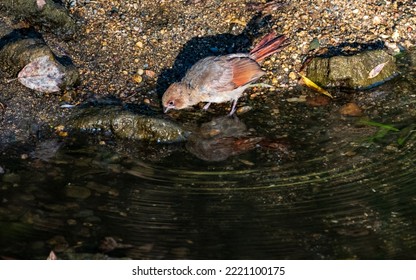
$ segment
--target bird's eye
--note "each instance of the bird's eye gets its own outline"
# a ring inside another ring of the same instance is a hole
[[[170,106],[174,106],[174,101],[171,101],[167,104]]]

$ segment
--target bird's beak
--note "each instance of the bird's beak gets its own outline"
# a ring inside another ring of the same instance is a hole
[[[167,113],[168,112],[170,108],[169,107],[165,107],[164,109],[164,113]]]

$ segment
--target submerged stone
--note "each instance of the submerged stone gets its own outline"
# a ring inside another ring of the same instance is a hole
[[[100,131],[109,131],[118,137],[136,140],[145,140],[153,142],[166,143],[180,142],[185,141],[189,133],[179,125],[169,120],[154,116],[143,115],[134,113],[130,111],[122,109],[118,107],[103,107],[99,108],[85,108],[70,121],[70,125],[77,129],[83,130]]]
[[[91,191],[87,188],[79,186],[75,186],[71,185],[66,187],[65,192],[66,196],[68,197],[80,199],[85,199],[91,196]]]
[[[361,52],[353,55],[344,55],[328,57],[316,57],[312,59],[307,68],[307,77],[319,85],[325,87],[339,87],[357,89],[364,89],[376,86],[394,77],[398,73],[395,61],[395,58],[385,51],[380,49]],[[372,78],[369,72],[384,63],[385,63],[381,70]]]

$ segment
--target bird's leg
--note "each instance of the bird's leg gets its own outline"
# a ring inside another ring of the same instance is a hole
[[[208,104],[207,102],[203,108],[203,110],[207,110],[211,104],[211,102],[208,102]]]
[[[232,108],[229,114],[229,116],[231,116],[235,113],[236,109],[237,100],[239,99],[234,99],[233,101]]]

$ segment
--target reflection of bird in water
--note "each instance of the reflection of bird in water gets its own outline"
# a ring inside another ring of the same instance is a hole
[[[201,159],[207,161],[221,161],[225,160],[229,157],[245,153],[257,147],[263,147],[280,150],[284,153],[287,153],[287,146],[282,143],[274,141],[274,142],[268,140],[263,137],[254,136],[249,133],[245,124],[237,118],[231,118],[227,116],[218,118],[203,124],[189,137],[186,147],[192,154]]]
[[[174,83],[167,89],[162,98],[162,103],[166,113],[170,109],[175,109],[180,110],[197,104],[200,102],[208,102],[203,109],[208,109],[211,103],[220,103],[232,101],[233,103],[230,115],[235,112],[237,101],[248,87],[266,73],[260,68],[260,63],[266,58],[277,52],[283,48],[287,39],[285,36],[278,36],[274,33],[270,33],[263,38],[249,53],[238,53],[219,56],[211,56],[200,60],[189,69],[185,76],[180,82]]]

